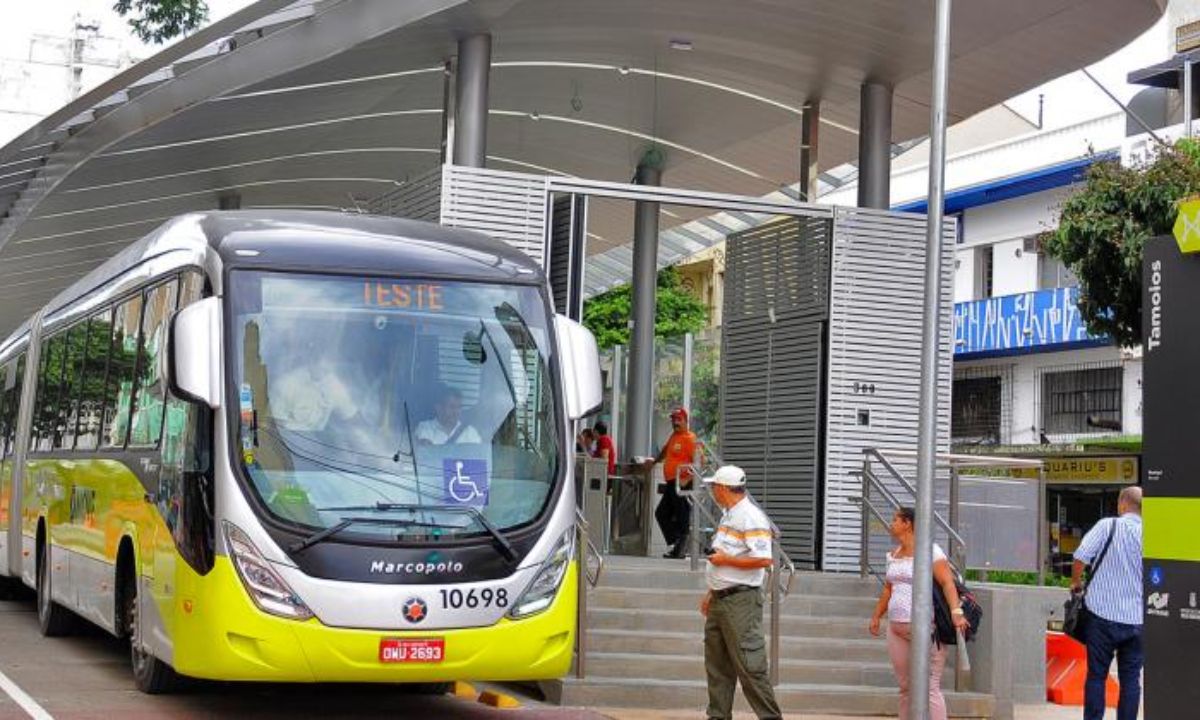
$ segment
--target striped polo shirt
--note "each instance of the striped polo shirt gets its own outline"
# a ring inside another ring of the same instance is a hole
[[[771,559],[773,534],[770,522],[766,515],[747,495],[736,504],[724,512],[712,542],[712,549],[732,557],[747,557],[759,559]],[[727,589],[736,585],[762,587],[765,577],[765,568],[747,570],[726,566],[715,566],[708,562],[706,569],[707,586],[713,590]]]
[[[1112,622],[1139,626],[1143,624],[1142,519],[1139,514],[1127,513],[1117,518],[1108,518],[1100,521],[1086,534],[1073,558],[1091,566],[1097,559],[1115,523],[1111,545],[1098,570],[1088,585],[1085,602],[1089,610],[1096,615]]]

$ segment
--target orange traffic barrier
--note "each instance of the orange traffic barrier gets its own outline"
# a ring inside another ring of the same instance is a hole
[[[1047,632],[1046,643],[1046,676],[1047,698],[1049,702],[1061,705],[1080,706],[1084,705],[1084,691],[1087,673],[1087,660],[1086,647],[1070,637],[1060,632]],[[1119,695],[1119,685],[1110,675],[1106,684],[1106,707],[1117,707]]]

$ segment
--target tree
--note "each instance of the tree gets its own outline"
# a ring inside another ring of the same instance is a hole
[[[208,19],[208,4],[203,0],[117,0],[114,10],[122,16],[127,18],[136,35],[144,42],[160,43],[196,29]]]
[[[1179,200],[1200,191],[1200,143],[1183,140],[1172,146],[1163,146],[1149,162],[1127,168],[1116,161],[1096,162],[1088,171],[1085,186],[1066,200],[1061,209],[1058,228],[1041,236],[1042,247],[1048,254],[1061,260],[1080,281],[1079,309],[1091,335],[1109,335],[1121,346],[1130,347],[1141,343],[1142,253],[1146,239],[1172,232]]]
[[[708,317],[707,309],[701,301],[682,287],[678,271],[671,266],[659,272],[657,279],[657,293],[655,327],[655,336],[661,338],[675,337],[702,330],[706,325]],[[592,298],[584,303],[583,322],[593,332],[601,349],[629,344],[629,324],[632,314],[632,298],[630,285],[625,285]]]

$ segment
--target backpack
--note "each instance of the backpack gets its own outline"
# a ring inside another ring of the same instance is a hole
[[[935,580],[933,589],[934,615],[934,640],[941,645],[957,645],[957,636],[950,608],[941,587]],[[962,609],[968,625],[963,635],[967,641],[972,641],[977,634],[983,615],[983,611],[974,594],[965,584],[956,569],[952,565],[951,569]]]

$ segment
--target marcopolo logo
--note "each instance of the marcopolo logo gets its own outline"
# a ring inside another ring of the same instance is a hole
[[[463,572],[464,566],[461,562],[402,562],[398,563],[378,560],[371,562],[369,572],[375,574],[394,575],[398,574],[411,575],[457,574]]]
[[[1162,262],[1156,259],[1151,266],[1151,274],[1149,291],[1150,307],[1150,325],[1146,348],[1147,352],[1153,351],[1162,344]]]

